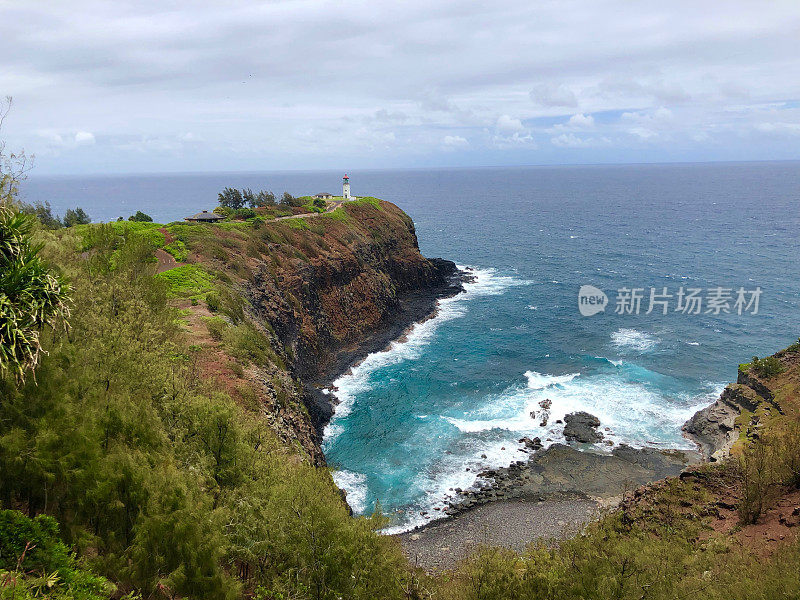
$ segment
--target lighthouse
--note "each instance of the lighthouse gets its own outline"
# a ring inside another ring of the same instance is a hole
[[[349,178],[346,173],[343,178],[343,197],[345,201],[351,199],[350,188]]]

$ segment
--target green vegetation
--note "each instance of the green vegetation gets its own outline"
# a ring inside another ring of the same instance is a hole
[[[382,211],[382,202],[380,199],[373,197],[363,197],[351,202],[350,204],[356,204],[354,205],[363,204],[368,204]]]
[[[303,199],[292,196],[289,192],[284,192],[279,203],[284,206],[295,207],[299,207],[303,205]]]
[[[258,207],[266,207],[275,205],[275,196],[272,192],[264,190],[254,193],[251,189],[247,188],[242,190],[226,187],[218,196],[218,200],[221,208],[226,208],[235,211],[248,207],[252,209]]]
[[[342,222],[346,222],[348,220],[348,216],[346,210],[340,206],[334,210],[330,212],[325,214],[322,218],[327,218]]]
[[[54,279],[61,294],[67,279],[73,288],[68,330],[44,327],[68,316],[62,295],[48,313],[34,295],[8,296],[9,285],[0,278],[0,309],[10,306],[35,335],[36,379],[22,380],[10,366],[0,374],[0,507],[23,510],[0,510],[0,600],[41,598],[91,600],[107,598],[188,599],[327,600],[676,599],[764,599],[800,597],[800,545],[795,540],[767,558],[746,552],[735,538],[715,534],[708,526],[718,513],[717,491],[735,494],[741,527],[757,521],[787,489],[800,485],[800,422],[795,415],[747,434],[735,459],[725,464],[699,467],[692,476],[659,482],[645,495],[589,526],[583,534],[555,545],[536,544],[522,553],[485,548],[451,573],[428,577],[407,563],[395,539],[375,533],[385,522],[380,515],[353,519],[326,469],[313,468],[277,440],[252,389],[235,400],[219,382],[197,378],[197,361],[222,351],[236,361],[230,370],[242,378],[246,367],[270,367],[266,379],[280,407],[286,407],[288,388],[302,385],[291,378],[282,359],[292,351],[272,347],[270,331],[247,319],[243,300],[230,285],[243,256],[264,256],[274,278],[285,258],[315,256],[332,241],[326,232],[346,229],[335,222],[357,222],[357,215],[385,209],[376,198],[363,198],[316,220],[292,219],[275,224],[230,222],[208,228],[173,222],[165,230],[176,239],[167,246],[161,225],[142,220],[50,229],[47,206],[42,209],[41,247],[32,242],[32,219],[0,208],[0,277],[19,262],[36,266],[24,272]],[[214,316],[205,320],[214,350],[189,343],[180,321],[191,313],[175,309],[172,297],[203,299]],[[154,276],[153,250],[160,247],[185,261],[188,252],[228,263],[213,274],[200,264],[189,264]],[[784,368],[779,359],[756,359],[745,367],[762,377],[778,376]],[[9,364],[31,362],[4,338],[0,340]],[[287,292],[287,300],[300,311],[301,301]],[[384,233],[379,223],[368,229],[376,238]],[[0,178],[0,189],[11,190],[13,181]],[[242,201],[257,195],[245,189]],[[341,237],[363,234],[354,228]]]
[[[119,589],[116,596],[137,592],[148,598],[234,599],[247,590],[260,598],[399,599],[410,575],[396,541],[373,533],[381,519],[352,519],[328,473],[292,459],[262,418],[239,407],[226,394],[192,375],[193,357],[204,349],[187,347],[177,323],[178,312],[170,307],[164,277],[153,277],[153,265],[144,259],[152,253],[152,243],[133,230],[119,236],[112,226],[92,226],[98,231],[50,236],[46,254],[73,281],[75,299],[68,336],[49,331],[43,344],[48,351],[37,371],[37,382],[18,382],[9,376],[0,380],[0,473],[0,502],[5,506],[23,506],[29,514],[48,513],[61,523],[65,544],[76,549],[89,568],[113,580]],[[220,336],[238,360],[253,363],[274,360],[267,340],[247,322],[226,322],[242,308],[218,290],[220,311],[227,316]],[[32,571],[29,579],[15,577],[19,597],[41,584]],[[88,260],[78,252],[84,236],[92,242]]]
[[[309,228],[308,222],[304,219],[300,217],[297,218],[284,220],[284,223],[293,229],[300,230],[308,230]]]
[[[164,246],[164,250],[174,257],[177,262],[185,262],[188,257],[188,251],[184,243],[180,240],[176,240],[168,245]]]
[[[63,227],[71,227],[77,225],[83,225],[91,223],[91,218],[79,207],[75,209],[68,209],[63,218]]]
[[[42,203],[38,202],[34,205],[22,203],[18,203],[20,212],[37,218],[42,227],[52,230],[91,223],[91,218],[82,208],[68,209],[63,218],[53,214],[52,209],[49,202]]]
[[[156,277],[168,283],[170,295],[177,297],[186,297],[195,298],[200,297],[213,290],[213,277],[200,266],[192,264],[188,264],[174,268],[159,274]]]
[[[54,326],[69,313],[68,304],[68,289],[62,277],[50,269],[40,256],[41,246],[33,243],[30,236],[36,220],[0,203],[0,375],[10,372],[19,378],[24,377],[26,371],[34,369],[39,361],[42,350],[40,336],[43,328]]]
[[[135,214],[129,217],[129,221],[136,222],[153,222],[153,218],[146,214],[141,211],[137,211]]]
[[[777,375],[783,372],[783,367],[779,359],[773,356],[767,357],[760,359],[755,355],[750,363],[745,365],[740,365],[746,370],[750,371],[760,377],[767,378]]]
[[[41,515],[31,519],[16,510],[0,510],[0,599],[19,599],[38,598],[92,600],[107,599],[117,588],[106,579],[93,573],[78,563],[73,554],[58,536],[58,523],[52,517]]]

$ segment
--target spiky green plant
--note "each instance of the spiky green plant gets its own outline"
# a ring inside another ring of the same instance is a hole
[[[35,221],[33,217],[22,214],[8,206],[0,206],[0,372],[11,372],[21,380],[28,371],[35,369],[41,355],[40,331],[46,326],[53,326],[68,316],[68,287],[60,276],[51,271],[39,255],[42,245],[33,243],[31,235]]]

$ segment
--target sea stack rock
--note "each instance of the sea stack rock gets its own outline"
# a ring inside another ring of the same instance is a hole
[[[603,440],[603,434],[597,431],[600,424],[599,419],[590,413],[581,411],[566,415],[564,419],[565,423],[564,432],[565,439],[568,441],[575,441],[583,443],[595,443]]]

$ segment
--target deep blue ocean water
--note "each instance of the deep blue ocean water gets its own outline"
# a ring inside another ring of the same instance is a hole
[[[325,453],[356,512],[371,512],[377,500],[401,529],[430,519],[452,487],[468,488],[481,468],[503,465],[522,457],[517,440],[524,435],[562,442],[561,426],[554,422],[573,410],[588,410],[599,417],[609,439],[638,446],[690,447],[680,434],[680,424],[736,377],[737,363],[775,352],[800,337],[800,163],[774,163],[547,167],[350,172],[354,195],[374,195],[396,203],[414,218],[423,254],[448,258],[474,270],[476,279],[465,294],[441,302],[438,316],[412,329],[408,338],[373,356],[336,382],[339,408],[325,435]],[[109,220],[141,210],[164,222],[214,207],[216,194],[223,186],[263,188],[300,194],[339,190],[341,174],[331,172],[51,178],[30,178],[23,190],[27,201],[49,200],[58,213],[80,204],[96,220]],[[730,313],[686,314],[674,310],[679,288],[699,288],[705,302],[710,288],[731,288]],[[590,283],[610,297],[605,311],[587,318],[578,312],[578,288]],[[640,314],[614,314],[619,288],[643,288]],[[757,315],[752,306],[739,315],[734,305],[737,289],[762,289]],[[660,307],[646,315],[651,288],[664,289],[673,296],[664,316]],[[552,400],[548,425],[540,428],[541,400]]]

